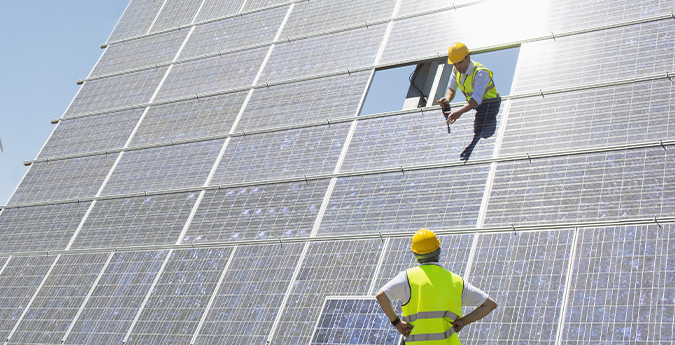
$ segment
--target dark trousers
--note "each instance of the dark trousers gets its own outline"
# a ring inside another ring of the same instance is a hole
[[[501,102],[501,98],[495,98],[493,99],[483,100],[483,102],[475,109],[476,111],[474,122],[474,136],[471,143],[468,145],[460,155],[460,159],[464,160],[468,160],[474,148],[481,138],[488,138],[495,134],[497,121],[496,118],[500,108]]]

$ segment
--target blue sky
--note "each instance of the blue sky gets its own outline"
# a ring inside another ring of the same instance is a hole
[[[86,77],[104,51],[98,46],[105,42],[130,0],[87,1],[83,0],[53,1],[22,0],[18,1],[4,1],[0,13],[0,98],[0,138],[4,151],[0,155],[0,205],[4,205],[28,169],[22,162],[34,159],[54,128],[49,119],[60,118],[79,88],[75,81]]]

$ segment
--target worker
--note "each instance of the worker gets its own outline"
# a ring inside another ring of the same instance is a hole
[[[438,263],[440,258],[440,241],[431,230],[421,229],[412,236],[412,251],[420,265],[403,271],[381,288],[376,295],[376,299],[394,327],[405,337],[405,345],[421,345],[460,344],[457,333],[467,325],[486,316],[497,307],[496,302],[484,292],[465,281],[459,276],[445,269]],[[402,303],[402,317],[398,316],[394,310],[391,301],[399,299]],[[479,306],[466,315],[462,317],[462,305]]]
[[[499,111],[501,99],[495,87],[493,79],[493,72],[477,62],[471,60],[470,51],[466,45],[460,42],[456,42],[448,49],[448,63],[454,66],[448,87],[444,97],[437,101],[443,109],[447,124],[452,124],[464,114],[473,109],[477,110],[474,121],[474,137],[471,143],[460,155],[460,159],[468,160],[475,146],[481,138],[490,138],[496,131],[496,116]],[[454,99],[457,89],[463,93],[467,101],[466,105],[454,110],[450,110],[449,103]]]

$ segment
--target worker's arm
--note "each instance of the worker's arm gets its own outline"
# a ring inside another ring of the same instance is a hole
[[[398,317],[392,305],[390,300],[384,292],[380,290],[376,295],[376,298],[382,309],[389,319],[391,321],[395,321]],[[406,337],[409,335],[413,328],[413,326],[402,320],[395,326],[399,333]]]
[[[471,98],[466,105],[462,106],[462,107],[451,112],[446,121],[448,124],[452,124],[463,114],[477,107],[478,103],[472,98]]]
[[[454,321],[453,324],[456,332],[458,332],[465,326],[471,323],[481,319],[488,315],[491,311],[497,308],[497,304],[492,298],[488,297],[488,299],[480,306],[475,309],[470,313],[461,318]]]

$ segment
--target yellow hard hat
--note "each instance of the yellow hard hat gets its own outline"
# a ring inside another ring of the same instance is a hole
[[[412,242],[412,249],[414,253],[421,254],[426,254],[434,251],[439,248],[440,242],[436,236],[432,231],[425,229],[420,229],[413,235]]]
[[[470,52],[470,51],[466,45],[460,42],[456,42],[448,49],[448,63],[453,64],[457,63],[463,60]]]

